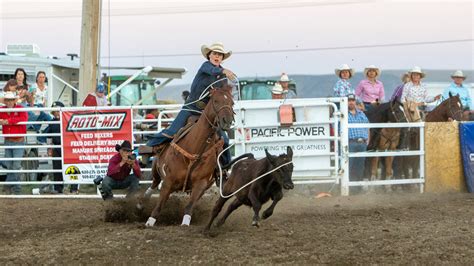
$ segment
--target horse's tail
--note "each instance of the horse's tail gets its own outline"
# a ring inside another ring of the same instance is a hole
[[[227,164],[223,166],[222,167],[223,170],[229,169],[230,167],[238,161],[245,158],[250,159],[255,159],[254,155],[251,153],[246,153],[237,157],[232,160]]]

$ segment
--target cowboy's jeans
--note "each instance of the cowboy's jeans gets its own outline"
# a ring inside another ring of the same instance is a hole
[[[136,175],[129,175],[123,180],[116,180],[108,176],[106,176],[102,182],[102,190],[106,198],[112,198],[113,196],[112,189],[123,189],[128,188],[128,192],[126,196],[127,197],[131,196],[131,195],[139,189],[139,180]]]
[[[187,120],[193,113],[187,110],[182,109],[169,127],[165,129],[153,136],[148,140],[147,145],[151,147],[156,146],[168,141],[171,141],[173,136],[183,127],[186,125]],[[221,158],[221,164],[224,165],[230,162],[231,158],[230,151],[226,150],[223,154]],[[218,132],[224,141],[224,149],[229,146],[229,139],[227,135],[222,129]]]
[[[355,157],[349,159],[349,173],[350,181],[361,181],[363,178],[365,162],[365,158],[363,157]],[[355,141],[350,140],[349,143],[349,152],[365,152],[367,149],[367,144],[363,143],[359,143]]]
[[[12,149],[5,149],[5,158],[23,158],[24,148],[14,148]],[[21,159],[17,159],[19,160],[9,161],[5,161],[4,164],[8,170],[20,170],[21,166]],[[20,174],[18,173],[7,173],[6,180],[7,181],[20,181]],[[11,189],[14,194],[20,194],[21,190],[21,186],[19,185],[6,185],[7,189]],[[5,140],[5,146],[17,146],[24,145],[24,142],[15,142],[7,140]]]

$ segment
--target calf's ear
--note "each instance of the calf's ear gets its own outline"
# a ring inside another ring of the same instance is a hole
[[[291,146],[287,146],[287,153],[288,157],[292,158],[293,156],[293,152]]]
[[[272,155],[266,150],[268,149],[265,149],[266,158],[273,164],[274,163],[274,159]]]
[[[265,147],[264,151],[265,149],[265,153],[267,158],[271,159],[271,153],[270,155],[268,151]]]

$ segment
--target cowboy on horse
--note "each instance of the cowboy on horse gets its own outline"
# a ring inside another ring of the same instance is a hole
[[[195,115],[199,116],[209,102],[210,96],[205,94],[207,89],[214,86],[219,87],[223,87],[225,79],[235,80],[235,74],[221,65],[223,61],[231,56],[232,52],[225,50],[223,44],[218,42],[208,46],[203,44],[200,51],[207,60],[201,66],[192,82],[190,94],[181,110],[170,126],[157,134],[151,137],[147,143],[147,146],[153,147],[155,152],[159,153],[166,144],[172,140],[174,136],[179,130],[185,126],[189,117]],[[222,164],[227,164],[231,158],[230,153],[227,149],[222,158]],[[229,143],[228,137],[224,131],[219,132],[224,141],[224,147],[227,147]]]

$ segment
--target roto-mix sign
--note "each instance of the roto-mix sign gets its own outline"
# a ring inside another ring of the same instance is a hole
[[[330,137],[329,112],[329,107],[325,101],[318,103],[318,99],[293,99],[285,101],[285,104],[292,104],[294,108],[296,120],[295,125],[288,127],[283,127],[279,126],[278,115],[278,111],[281,101],[270,100],[256,101],[240,101],[236,107],[235,147],[237,156],[244,153],[251,152],[258,158],[266,156],[264,150],[267,149],[271,154],[276,155],[286,152],[286,147],[291,146],[294,153],[294,169],[293,176],[297,179],[304,179],[318,177],[326,177],[331,176],[331,163],[334,152],[331,149]]]
[[[102,110],[100,111],[80,111],[62,112],[62,119],[63,151],[63,168],[65,179],[73,181],[89,181],[98,176],[104,176],[106,173],[109,159],[116,153],[115,145],[120,144],[125,140],[132,141],[132,133],[131,110]]]

